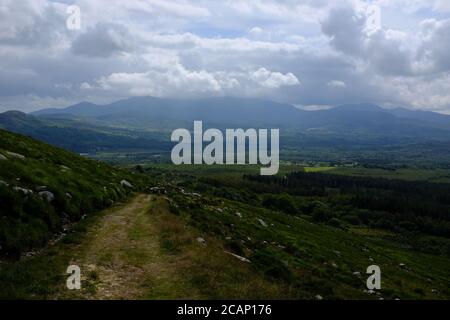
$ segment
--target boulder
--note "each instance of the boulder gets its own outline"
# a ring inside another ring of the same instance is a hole
[[[133,188],[133,185],[129,182],[126,180],[122,180],[120,183],[122,187]]]
[[[224,251],[225,253],[230,255],[234,257],[243,262],[250,263],[252,262],[250,260],[246,258],[235,254],[227,251]]]
[[[14,187],[13,190],[17,191],[15,192],[20,192],[24,194],[25,195],[33,194],[33,191],[32,190],[20,187]]]
[[[259,223],[264,227],[268,227],[268,225],[264,222],[266,221],[261,220],[263,219],[258,219]]]
[[[24,160],[25,158],[26,157],[20,154],[8,151],[6,152],[9,156],[19,159]]]
[[[201,244],[206,246],[206,240],[204,238],[200,237],[198,237],[197,240],[197,242]]]
[[[53,201],[55,198],[54,194],[52,192],[48,191],[42,191],[38,193],[40,197],[44,198],[45,199],[49,202]]]

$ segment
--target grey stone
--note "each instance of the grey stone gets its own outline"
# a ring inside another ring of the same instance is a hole
[[[129,182],[126,180],[122,180],[120,183],[122,187],[133,188],[133,185]]]
[[[39,192],[39,196],[46,199],[49,202],[53,201],[55,198],[54,194],[52,192],[48,191],[41,191],[43,192]]]

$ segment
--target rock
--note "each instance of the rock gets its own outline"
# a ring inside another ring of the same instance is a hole
[[[33,191],[29,189],[18,187],[14,187],[13,190],[15,190],[15,191],[23,193],[25,195],[33,194]]]
[[[262,219],[258,219],[259,223],[264,227],[268,227],[268,226]]]
[[[337,268],[338,268],[337,264],[333,262],[332,265],[332,267]]]
[[[206,240],[204,238],[200,237],[198,237],[197,240],[197,242],[201,244],[206,246]]]
[[[2,154],[0,154],[0,161],[4,161],[8,159]]]
[[[238,259],[243,262],[250,263],[252,262],[250,260],[246,258],[235,254],[227,251],[224,251],[225,253],[230,255]]]
[[[234,213],[237,215],[235,216],[239,216],[237,217],[242,218],[242,214],[239,212]]]
[[[12,157],[23,160],[25,159],[25,156],[24,156],[20,154],[8,151],[6,153]]]
[[[323,297],[320,295],[316,295],[315,298],[317,300],[323,300]]]
[[[122,180],[120,183],[122,187],[133,188],[133,185],[129,182],[126,180]]]
[[[52,192],[48,191],[43,191],[38,193],[39,195],[40,196],[45,199],[49,202],[52,202],[55,198],[54,194]]]

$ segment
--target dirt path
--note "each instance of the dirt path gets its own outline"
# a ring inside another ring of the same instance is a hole
[[[170,213],[168,203],[164,198],[147,195],[139,195],[126,205],[107,210],[103,215],[87,232],[80,244],[73,248],[71,264],[77,265],[81,268],[82,278],[82,290],[70,291],[64,288],[55,298],[60,299],[173,299],[231,298],[248,297],[258,298],[279,295],[279,288],[256,275],[249,264],[241,261],[225,253],[222,242],[210,237],[206,237],[186,224],[181,217]],[[207,240],[203,242],[196,241],[201,236]]]
[[[152,214],[155,210],[156,202],[150,195],[139,195],[128,205],[107,214],[89,231],[85,239],[78,247],[79,253],[77,258],[72,261],[73,264],[80,266],[82,273],[82,290],[78,292],[71,292],[74,298],[105,299],[137,299],[144,298],[150,294],[150,288],[154,288],[156,283],[163,283],[167,286],[171,282],[176,281],[176,277],[170,265],[170,260],[162,257],[160,246],[160,232],[156,229]]]

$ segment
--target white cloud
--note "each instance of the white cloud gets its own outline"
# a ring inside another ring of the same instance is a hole
[[[272,72],[264,68],[260,68],[250,74],[250,79],[264,87],[271,88],[279,88],[283,86],[287,86],[298,85],[301,83],[294,74],[290,73],[283,74],[279,72]]]
[[[66,27],[66,1],[37,0],[29,1],[0,0],[0,108],[15,107],[27,109],[53,103],[59,107],[79,100],[103,101],[131,95],[190,96],[228,95],[261,97],[307,106],[333,105],[349,102],[372,101],[384,104],[401,104],[433,110],[450,110],[448,81],[450,42],[449,1],[445,0],[343,0],[338,2],[325,0],[230,0],[220,1],[198,0],[128,0],[74,0],[69,2],[80,6],[82,14],[82,31],[69,31]],[[367,32],[365,10],[369,4],[381,5],[383,24],[377,31]]]
[[[337,88],[346,88],[347,86],[345,82],[337,80],[334,80],[329,82],[328,83],[327,85],[330,87]]]

